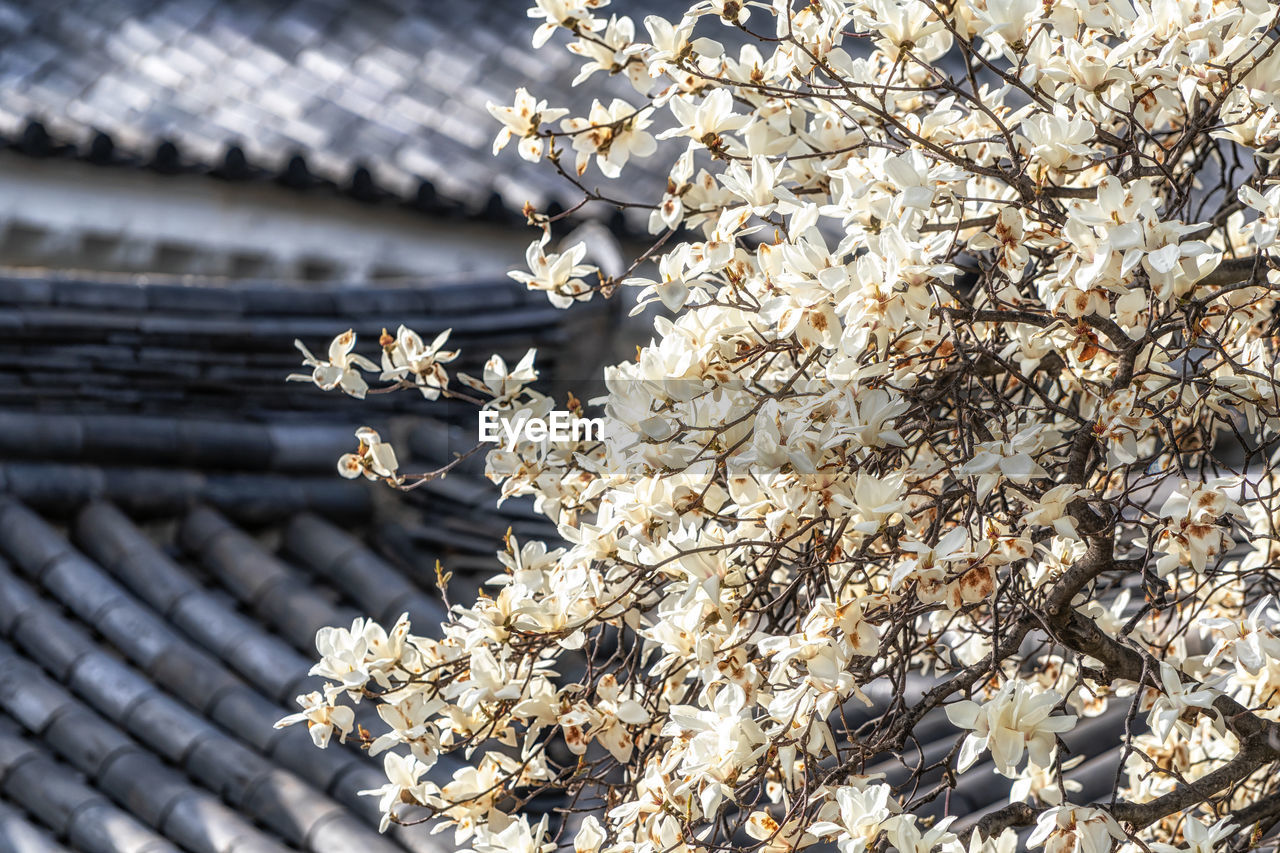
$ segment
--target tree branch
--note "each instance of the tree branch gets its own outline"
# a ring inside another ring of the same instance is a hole
[[[1241,752],[1233,759],[1202,777],[1167,794],[1145,803],[1118,802],[1111,810],[1113,816],[1119,821],[1128,823],[1139,829],[1146,827],[1164,817],[1202,802],[1242,780],[1263,766],[1275,760],[1274,756],[1269,757],[1256,749],[1242,748]]]
[[[1213,270],[1198,281],[1198,285],[1216,286],[1233,284],[1248,281],[1258,273],[1269,269],[1268,260],[1265,256],[1254,255],[1245,257],[1225,259]]]

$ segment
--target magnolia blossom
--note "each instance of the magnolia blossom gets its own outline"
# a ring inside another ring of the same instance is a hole
[[[586,119],[578,118],[567,119],[562,122],[562,130],[572,137],[574,150],[578,152],[575,171],[580,175],[585,172],[591,156],[595,155],[597,165],[606,177],[616,178],[631,157],[648,157],[657,149],[654,139],[645,129],[651,123],[643,108],[638,108],[621,99],[615,99],[608,107],[596,101]]]
[[[1152,703],[1150,714],[1152,733],[1159,738],[1164,740],[1175,726],[1184,735],[1190,735],[1191,726],[1182,720],[1183,713],[1193,708],[1204,709],[1218,717],[1218,725],[1222,726],[1220,716],[1212,708],[1218,693],[1209,689],[1196,689],[1183,683],[1177,670],[1167,663],[1159,665],[1163,691]]]
[[[542,123],[549,123],[565,115],[570,111],[562,108],[547,108],[547,100],[538,100],[522,87],[516,91],[514,104],[509,107],[488,102],[486,107],[490,114],[505,125],[493,142],[493,151],[495,155],[506,146],[513,137],[519,139],[518,149],[521,158],[535,162],[540,160],[546,150],[545,141],[539,134]]]
[[[603,23],[592,16],[591,11],[606,5],[609,0],[535,0],[534,6],[528,10],[528,17],[543,21],[535,31],[532,42],[534,47],[540,47],[561,27],[577,32],[589,32],[600,28]]]
[[[1114,819],[1102,809],[1068,805],[1049,808],[1038,816],[1035,829],[1027,840],[1031,848],[1043,847],[1046,853],[1108,853],[1113,850],[1115,841],[1125,839],[1126,835]]]
[[[390,824],[399,806],[409,803],[425,804],[428,798],[428,783],[421,781],[422,774],[429,768],[415,757],[388,753],[384,760],[384,771],[389,781],[380,788],[361,792],[360,794],[379,797],[379,805],[384,814],[379,829],[384,832]]]
[[[509,368],[502,356],[494,355],[486,362],[482,375],[478,378],[459,373],[459,378],[468,385],[492,398],[485,403],[486,407],[501,408],[510,405],[521,393],[526,385],[537,379],[538,374],[533,365],[537,350],[530,348],[513,367]]]
[[[1025,750],[1033,763],[1040,766],[1049,765],[1056,734],[1073,729],[1077,719],[1076,715],[1052,715],[1053,709],[1063,698],[1053,690],[1037,694],[1026,682],[1011,678],[991,698],[980,704],[967,699],[946,706],[946,714],[953,724],[972,731],[965,739],[958,761],[958,769],[963,770],[973,765],[985,750],[989,750],[1000,774],[1013,778]]]
[[[545,253],[545,247],[551,235],[548,230],[540,241],[530,245],[526,256],[531,272],[513,271],[509,275],[514,279],[523,283],[531,290],[545,291],[550,302],[558,308],[566,308],[576,300],[590,299],[591,292],[583,277],[592,271],[591,267],[581,264],[586,252],[586,243],[578,243],[563,253]]]
[[[361,427],[355,434],[360,443],[356,452],[343,455],[338,462],[338,473],[345,478],[352,479],[362,475],[371,480],[397,478],[398,463],[393,446],[382,441],[378,432],[368,427]]]
[[[547,815],[535,826],[530,828],[527,818],[523,817],[510,823],[499,832],[485,832],[482,837],[473,843],[472,850],[476,853],[551,853],[557,846],[553,843],[543,841],[547,830]]]
[[[327,746],[335,730],[339,733],[339,740],[343,742],[354,726],[354,711],[349,707],[339,706],[335,707],[326,702],[319,692],[312,692],[297,697],[296,702],[302,708],[302,712],[284,717],[275,724],[275,728],[280,728],[300,722],[305,722],[313,741],[317,747],[323,748]]]
[[[418,334],[402,325],[394,338],[384,332],[382,339],[382,373],[379,378],[383,380],[408,379],[416,384],[424,397],[429,400],[437,400],[448,384],[448,375],[442,365],[457,359],[457,351],[443,351],[442,347],[451,333],[451,329],[447,329],[437,335],[430,345],[426,345]]]
[[[864,853],[879,835],[891,810],[888,785],[873,784],[865,786],[847,786],[839,789],[833,794],[837,811],[832,820],[815,823],[810,828],[811,833],[820,838],[835,834],[840,853]]]
[[[731,93],[726,89],[715,89],[698,103],[686,96],[674,98],[670,103],[670,108],[680,124],[676,128],[659,134],[658,138],[663,139],[675,136],[686,136],[708,148],[718,149],[725,144],[720,134],[742,129],[751,119],[747,116],[734,113]]]
[[[312,375],[292,374],[286,378],[292,381],[311,381],[325,391],[339,388],[354,398],[363,399],[369,386],[359,371],[377,372],[378,367],[365,356],[353,352],[356,345],[356,335],[351,329],[334,338],[329,347],[327,361],[316,358],[299,339],[293,342],[304,356],[304,365],[314,368]]]
[[[1239,828],[1232,824],[1229,818],[1222,819],[1211,825],[1207,825],[1189,816],[1181,828],[1185,845],[1177,845],[1161,842],[1151,844],[1152,853],[1212,853],[1221,849],[1222,842],[1238,837]]]

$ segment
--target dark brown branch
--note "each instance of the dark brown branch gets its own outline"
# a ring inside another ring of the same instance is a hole
[[[1210,798],[1245,778],[1263,766],[1275,760],[1275,756],[1245,746],[1235,758],[1200,778],[1146,803],[1119,802],[1111,810],[1114,817],[1119,821],[1131,824],[1135,829],[1141,829],[1173,813],[1185,810]]]
[[[1224,259],[1215,269],[1199,280],[1198,285],[1207,286],[1219,286],[1247,282],[1260,273],[1264,273],[1269,268],[1268,261],[1265,257],[1255,255],[1239,258]]]

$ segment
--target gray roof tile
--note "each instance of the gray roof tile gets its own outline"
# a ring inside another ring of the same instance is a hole
[[[288,709],[255,692],[170,629],[143,620],[147,610],[128,598],[95,616],[95,627],[137,663],[147,663],[151,652],[119,647],[131,645],[111,623],[114,613],[132,611],[141,620],[141,635],[165,633],[176,639],[153,664],[149,680],[92,644],[84,632],[0,566],[0,629],[17,644],[11,651],[0,642],[0,704],[96,780],[94,784],[150,822],[159,821],[163,833],[192,850],[279,850],[278,843],[251,830],[209,796],[219,796],[237,810],[265,823],[280,839],[312,851],[338,851],[345,839],[360,839],[360,847],[383,853],[401,849],[369,828],[377,819],[371,800],[356,795],[378,772],[371,763],[343,750],[315,751],[304,729],[274,730],[271,724]],[[122,564],[145,553],[130,522],[101,505],[86,512],[81,527],[117,520],[127,527],[91,543]],[[59,534],[33,514],[22,520],[37,532],[36,541],[68,563],[78,558],[86,575],[90,559],[52,541]],[[149,752],[115,754],[133,743],[103,718],[130,732],[160,758],[181,765],[199,789],[170,774]],[[55,654],[47,671],[104,717],[89,711],[33,669],[46,663],[48,645],[68,641],[73,654]],[[87,827],[78,827],[78,849],[113,849],[84,846],[106,843]],[[130,832],[137,828],[112,810],[99,812]],[[31,808],[50,809],[54,792],[30,802]],[[312,785],[334,793],[335,802],[285,769],[299,771]],[[0,774],[6,759],[5,746],[17,748],[0,736]],[[13,763],[40,754],[37,749],[14,753]],[[87,798],[85,808],[100,809],[106,804]],[[207,718],[176,697],[204,708]],[[214,822],[192,823],[199,814]],[[94,793],[85,782],[76,791]],[[253,631],[259,642],[269,634]],[[280,646],[298,662],[297,653]],[[146,575],[130,574],[139,583]]]
[[[41,609],[18,622],[9,635],[24,648],[29,657],[62,680],[76,680],[86,673],[92,674],[96,666],[100,665],[99,652],[85,634],[79,632],[49,633],[57,628],[58,620],[50,611]],[[152,689],[146,682],[114,681],[108,683],[112,696],[125,703],[137,698],[140,692]],[[6,586],[16,583],[17,579],[5,570],[0,580]]]
[[[22,810],[0,801],[0,853],[65,853],[65,849],[56,843],[47,832],[37,827],[23,814]]]
[[[210,508],[199,508],[187,516],[180,530],[183,543],[246,606],[251,608],[264,624],[308,654],[314,649],[314,638],[317,630],[328,625],[347,624],[355,617],[356,611],[339,605],[306,582],[298,571],[271,554],[259,543]]]
[[[4,774],[0,787],[6,798],[24,808],[57,834],[67,836],[73,847],[91,853],[176,853],[176,847],[113,804],[74,770],[53,760],[46,751],[21,735],[15,728],[7,727],[0,735],[0,773]]]
[[[331,581],[357,602],[364,611],[385,624],[393,623],[401,613],[408,613],[416,629],[424,632],[443,621],[446,613],[442,602],[428,596],[390,565],[345,532],[314,515],[300,514],[291,521],[285,531],[286,548],[323,576]]]
[[[68,840],[75,849],[89,853],[177,853],[179,848],[147,829],[127,814],[106,802],[94,802],[75,815],[67,830]]]
[[[56,691],[68,710],[57,717],[44,732],[24,723],[28,729],[40,735],[53,751],[91,778],[98,778],[118,755],[128,752],[143,755],[148,754],[135,741],[75,700],[63,689],[54,685],[38,671],[28,672],[29,681],[21,687],[24,691],[31,689],[33,684],[43,684],[46,690]],[[6,702],[7,711],[10,703]]]
[[[483,4],[442,4],[421,0],[336,4],[318,0],[282,0],[276,3],[214,3],[207,0],[66,0],[55,4],[0,4],[0,111],[12,115],[18,128],[34,117],[86,155],[88,142],[100,129],[111,136],[119,153],[145,163],[161,141],[173,141],[190,164],[211,170],[227,144],[238,143],[260,167],[280,172],[296,147],[322,179],[345,187],[360,164],[371,168],[382,189],[411,203],[423,178],[432,180],[456,209],[480,214],[495,191],[510,211],[519,211],[527,188],[545,186],[537,180],[500,181],[501,176],[533,174],[541,167],[521,161],[511,149],[494,159],[488,149],[496,128],[484,109],[484,100],[509,98],[515,86],[524,85],[558,103],[590,104],[592,97],[638,97],[624,81],[597,75],[579,92],[570,91],[576,68],[566,55],[532,49],[524,0],[496,0]],[[622,0],[613,6],[638,18],[653,12],[673,14],[676,0]],[[554,182],[539,201],[571,202],[576,194],[567,183]],[[641,185],[661,186],[655,174],[638,173]],[[408,173],[384,170],[394,162]],[[399,105],[430,104],[429,111]]]

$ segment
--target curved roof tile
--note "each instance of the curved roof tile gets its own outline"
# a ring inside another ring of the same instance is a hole
[[[109,801],[106,796],[91,786],[72,769],[54,760],[46,751],[23,736],[17,726],[7,719],[0,719],[0,789],[9,800],[20,805],[58,835],[65,838],[73,848],[90,853],[178,853],[179,848]]]
[[[66,848],[56,843],[47,832],[31,823],[21,810],[1,801],[0,802],[0,853],[65,853]]]

